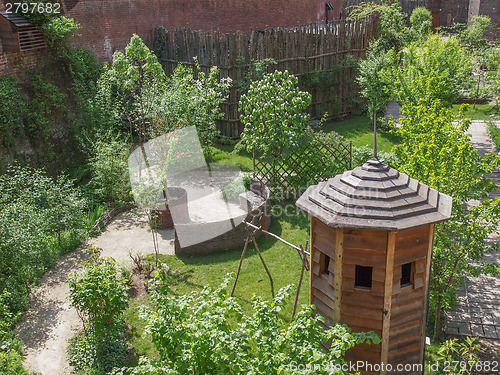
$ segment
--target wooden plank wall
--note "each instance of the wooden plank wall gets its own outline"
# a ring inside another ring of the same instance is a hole
[[[233,81],[227,102],[221,107],[225,118],[217,123],[222,134],[229,137],[238,138],[244,128],[239,120],[238,103],[241,94],[238,85],[254,62],[272,57],[277,63],[268,69],[286,70],[300,77],[306,73],[317,70],[327,70],[337,65],[349,55],[359,58],[364,57],[369,41],[375,34],[376,18],[371,17],[364,22],[332,22],[327,25],[318,23],[287,29],[271,29],[252,31],[248,34],[241,32],[223,34],[218,31],[206,32],[192,30],[188,28],[183,29],[167,30],[163,28],[154,28],[149,45],[154,50],[167,74],[171,74],[179,63],[194,66],[193,57],[196,56],[202,71],[208,72],[213,65],[220,69],[221,77],[230,77]],[[354,67],[333,73],[336,84],[330,87],[310,90],[312,97],[310,112],[312,116],[321,116],[326,110],[331,115],[345,115],[351,111],[349,97],[356,96],[359,90],[354,80],[356,73]]]
[[[342,295],[341,322],[352,328],[354,332],[373,331],[381,338],[382,332],[384,297],[384,289],[387,243],[387,231],[377,230],[344,229],[344,245]],[[346,360],[351,361],[366,360],[374,364],[380,363],[381,345],[372,345],[362,344],[355,347],[347,352]],[[355,288],[355,265],[373,267],[372,280],[372,290],[366,290]],[[368,374],[371,372],[362,372]]]
[[[312,216],[311,221],[311,276],[310,303],[316,305],[316,311],[320,313],[325,319],[325,323],[324,328],[335,324],[334,311],[334,293],[335,277],[334,260],[335,254],[336,232],[335,228],[331,228],[326,225],[316,218]],[[323,273],[324,256],[330,256],[329,271],[329,275]]]
[[[422,324],[424,309],[425,294],[426,266],[430,232],[430,225],[397,232],[396,243],[392,304],[389,345],[389,362],[395,366],[399,363],[420,363],[422,356],[421,350]],[[401,264],[414,262],[414,275],[412,285],[401,287],[400,283],[401,275]]]

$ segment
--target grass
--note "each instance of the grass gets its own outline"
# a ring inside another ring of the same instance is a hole
[[[210,162],[213,163],[230,164],[238,166],[241,171],[248,172],[253,171],[253,164],[252,155],[246,151],[242,150],[238,152],[234,152],[235,144],[231,145],[220,145],[211,148],[212,152]]]
[[[215,287],[219,286],[228,273],[236,274],[243,247],[243,242],[241,247],[207,255],[179,255],[161,256],[161,262],[169,266],[170,285],[173,293],[179,295],[202,289],[206,284]],[[262,255],[273,278],[275,294],[281,288],[289,284],[297,285],[301,270],[301,261],[296,250],[271,237],[267,239],[263,235],[257,242]],[[251,300],[253,295],[258,295],[268,300],[272,299],[271,285],[267,274],[253,245],[249,245],[247,249],[234,295],[240,302],[246,313],[252,313]],[[296,245],[303,244],[309,239],[309,219],[307,215],[296,207],[292,201],[272,208],[274,214],[270,228],[271,232],[280,236],[289,242]],[[135,355],[129,365],[133,365],[139,356],[146,356],[153,359],[156,355],[154,348],[149,337],[144,334],[145,323],[138,315],[138,307],[144,304],[148,305],[149,300],[146,295],[132,301],[125,314],[127,322],[130,326],[129,337],[130,342],[134,348]],[[309,304],[309,273],[305,272],[299,297],[298,310],[302,304]],[[282,315],[284,319],[290,321],[296,290],[295,286]],[[230,295],[233,283],[227,288]]]
[[[322,129],[326,132],[335,131],[346,138],[347,140],[351,140],[353,145],[358,147],[367,145],[372,148],[373,146],[373,128],[370,119],[365,116],[358,116],[344,121],[327,123]],[[395,144],[399,143],[400,139],[396,135],[386,131],[378,129],[377,132],[377,149],[381,151],[389,152]]]
[[[460,104],[456,104],[452,106],[452,111],[457,118],[462,107],[464,111],[463,116],[467,118],[482,120],[500,119],[500,108],[496,108],[489,104],[476,104],[475,106],[471,104],[465,105]]]
[[[500,128],[499,128],[492,122],[491,121],[488,125],[488,131],[491,137],[493,142],[495,145],[497,151],[500,150]]]

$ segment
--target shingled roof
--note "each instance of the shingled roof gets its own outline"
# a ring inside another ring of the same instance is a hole
[[[377,158],[373,158],[362,166],[345,172],[317,185],[310,186],[297,201],[296,205],[329,226],[343,228],[376,229],[397,231],[442,221],[449,219],[451,215],[452,201],[451,197],[427,186],[392,168]]]

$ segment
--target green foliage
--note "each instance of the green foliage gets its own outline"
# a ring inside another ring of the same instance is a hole
[[[55,120],[58,116],[58,112],[62,111],[65,107],[64,102],[67,96],[58,86],[49,81],[42,71],[35,70],[30,73],[30,82],[27,90],[31,99],[28,104],[28,108],[29,112],[26,124],[26,130],[36,136],[42,136],[46,139],[55,132]]]
[[[2,119],[0,122],[0,143],[7,147],[11,147],[14,143],[24,132],[23,115],[26,109],[26,102],[22,95],[21,91],[16,80],[9,77],[2,76],[0,79],[0,118]]]
[[[364,146],[353,146],[352,153],[352,163],[353,167],[360,166],[365,163],[373,157],[373,147],[366,145]],[[384,160],[387,164],[391,166],[395,166],[399,161],[397,157],[394,152],[388,151],[378,151],[377,154],[380,160]]]
[[[269,66],[278,64],[275,60],[271,58],[267,58],[262,60],[254,61],[250,64],[248,71],[245,72],[245,77],[237,82],[239,92],[244,93],[248,91],[252,82],[262,80],[267,72]],[[237,65],[241,66],[245,63],[244,58],[238,56],[237,61]]]
[[[111,258],[100,258],[98,249],[89,249],[95,253],[92,253],[88,260],[83,263],[83,271],[80,273],[72,274],[68,281],[70,292],[71,304],[77,309],[85,327],[91,327],[94,331],[94,336],[97,338],[105,337],[108,328],[120,323],[124,311],[128,305],[128,287],[117,267],[115,261]]]
[[[364,2],[358,5],[349,7],[350,13],[348,19],[353,19],[360,20],[374,14],[380,16],[380,28],[378,37],[373,43],[372,48],[377,51],[381,51],[386,52],[392,49],[399,51],[404,47],[408,38],[408,30],[406,27],[406,14],[403,13],[398,1],[393,1],[389,5],[387,1],[382,1],[381,5],[371,2]]]
[[[407,46],[403,54],[392,51],[388,54],[394,62],[401,61],[401,67],[397,64],[393,64],[394,84],[401,102],[415,106],[423,99],[429,105],[438,98],[444,105],[449,106],[456,101],[465,82],[469,80],[472,69],[472,60],[461,46],[456,38],[451,37],[444,39],[439,35],[435,35],[422,42],[414,42]]]
[[[158,102],[154,109],[151,130],[151,137],[155,137],[169,132],[184,126],[195,125],[205,155],[208,156],[219,132],[216,126],[216,121],[224,116],[220,109],[220,105],[226,98],[230,80],[226,79],[219,80],[219,69],[212,67],[208,74],[202,72],[196,63],[196,72],[190,67],[180,64],[175,70],[172,76],[167,79],[163,90],[159,95]]]
[[[488,121],[488,130],[489,134],[492,139],[492,140],[495,145],[497,151],[500,150],[500,128],[498,128],[494,122],[490,121],[489,123]]]
[[[307,90],[313,89],[326,90],[339,83],[337,78],[343,71],[351,69],[356,69],[358,65],[357,59],[352,55],[348,55],[337,64],[327,69],[321,70],[313,70],[302,74],[300,78],[301,84],[304,89]]]
[[[225,201],[239,202],[239,194],[243,193],[246,191],[250,190],[250,176],[245,176],[236,180],[223,185],[221,188],[221,192],[222,196]]]
[[[89,164],[91,169],[92,178],[91,182],[94,192],[102,202],[106,202],[116,205],[132,201],[130,181],[128,171],[128,159],[130,152],[130,145],[120,137],[111,135],[109,133],[97,138],[91,145]]]
[[[128,346],[125,337],[123,325],[111,325],[106,328],[106,334],[105,338],[98,339],[93,331],[93,327],[88,328],[87,334],[78,334],[71,340],[69,350],[70,358],[69,362],[76,370],[78,374],[93,375],[105,375],[115,368],[118,368],[124,365],[128,350]]]
[[[473,50],[485,47],[489,43],[483,39],[485,32],[490,29],[492,25],[490,17],[483,15],[478,15],[473,17],[470,23],[467,28],[458,34],[459,38],[464,45]]]
[[[155,304],[152,310],[144,309],[143,315],[148,321],[153,340],[159,354],[162,365],[180,373],[203,374],[213,373],[236,374],[246,373],[261,374],[290,374],[292,364],[320,364],[327,361],[333,365],[344,363],[343,356],[348,349],[361,342],[376,343],[380,341],[373,333],[352,333],[346,326],[338,325],[326,331],[319,325],[321,315],[313,315],[313,307],[305,307],[289,325],[279,316],[289,296],[291,286],[281,289],[272,301],[265,301],[258,297],[252,298],[253,314],[246,315],[237,301],[226,294],[229,277],[216,290],[206,287],[202,291],[178,296],[172,295],[167,284],[165,272],[157,272],[158,281],[153,296]],[[319,344],[332,340],[330,352],[324,351]],[[140,367],[149,366],[154,369],[155,362],[142,363]],[[142,373],[135,370],[123,369],[121,373]],[[317,370],[313,373],[326,373]]]
[[[423,7],[417,7],[413,9],[411,14],[410,19],[411,28],[410,33],[412,33],[413,39],[425,39],[431,33],[432,23],[432,17],[431,12],[427,9]]]
[[[359,63],[359,73],[357,81],[361,88],[361,94],[368,102],[368,112],[373,122],[376,121],[376,116],[377,112],[384,112],[388,102],[392,94],[392,88],[387,71],[390,71],[392,65],[386,54],[382,51],[378,51],[374,48],[370,48],[368,52],[367,58]]]
[[[50,47],[55,48],[61,47],[64,42],[71,36],[75,35],[75,31],[81,27],[76,23],[74,19],[60,15],[51,18],[42,24],[42,30],[47,41]]]
[[[490,362],[481,363],[478,355],[480,347],[480,345],[476,343],[477,337],[466,337],[462,340],[455,338],[449,339],[443,342],[437,353],[440,364],[446,362],[450,364],[448,368],[445,371],[453,375],[471,375],[477,371],[482,372],[483,371],[487,373],[493,369],[484,367],[486,366],[491,367]]]
[[[450,308],[456,296],[456,290],[461,280],[457,275],[465,278],[482,274],[498,274],[498,266],[485,260],[484,255],[498,250],[498,244],[485,242],[489,235],[497,233],[500,216],[500,199],[487,199],[488,194],[497,187],[487,176],[499,165],[499,157],[492,153],[481,157],[470,142],[470,137],[467,133],[471,120],[460,120],[456,122],[451,110],[442,106],[438,100],[430,103],[422,99],[416,106],[410,101],[401,108],[404,116],[401,120],[402,126],[396,130],[403,142],[393,148],[399,160],[396,166],[401,171],[441,192],[453,197],[453,206],[451,219],[436,226],[436,231],[432,265],[432,274],[430,298],[431,307],[435,310],[435,337],[439,332],[441,311]],[[478,204],[469,208],[465,205],[471,200],[481,200]]]
[[[12,350],[3,351],[0,347],[0,374],[5,375],[29,375],[28,371],[25,370],[23,366],[23,360],[21,355],[19,352]]]
[[[245,126],[241,138],[245,143],[248,151],[259,151],[266,155],[280,149],[294,146],[303,136],[309,116],[304,112],[311,103],[311,95],[301,91],[297,88],[298,79],[287,72],[275,71],[274,73],[265,75],[263,79],[252,83],[247,94],[243,95],[240,100],[239,109],[241,113],[241,120]]]
[[[98,82],[98,100],[103,106],[107,107],[117,120],[129,123],[131,133],[135,128],[142,142],[146,139],[153,109],[164,86],[166,78],[163,70],[156,57],[143,42],[140,37],[134,34],[126,48],[124,53],[118,51],[114,52],[112,66],[101,75]]]
[[[61,254],[73,249],[78,245],[85,234],[84,219],[85,202],[69,180],[62,176],[56,179],[49,178],[43,171],[27,168],[9,167],[4,175],[0,175],[0,374],[25,374],[22,365],[19,341],[15,340],[10,330],[26,306],[26,299],[32,286],[37,283],[44,272],[55,263]]]

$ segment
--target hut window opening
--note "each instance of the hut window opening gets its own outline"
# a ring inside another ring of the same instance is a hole
[[[372,287],[372,277],[373,267],[368,267],[356,265],[355,276],[355,286],[356,288],[365,289],[371,289]]]
[[[329,273],[329,269],[330,257],[328,256],[323,254],[322,274],[326,276],[328,276],[330,272]]]
[[[413,281],[413,280],[414,261],[409,263],[403,264],[401,267],[401,279],[400,283],[401,287],[404,287],[412,285]]]

